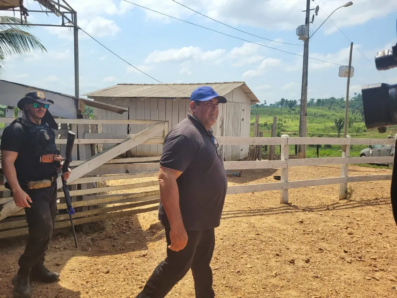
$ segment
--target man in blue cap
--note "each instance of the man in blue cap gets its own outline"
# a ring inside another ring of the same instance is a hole
[[[24,208],[29,229],[29,236],[25,250],[19,260],[19,271],[12,281],[14,288],[13,294],[14,298],[29,298],[31,294],[30,280],[50,283],[58,281],[59,275],[48,270],[44,265],[44,257],[53,232],[55,221],[57,193],[57,184],[56,180],[62,159],[56,146],[54,129],[59,128],[48,110],[53,101],[46,98],[42,91],[33,91],[26,94],[18,103],[18,108],[23,111],[23,115],[10,124],[3,132],[1,146],[3,172],[7,179],[6,187],[11,190],[15,203],[18,207]],[[63,174],[65,179],[68,179],[70,172]]]
[[[218,95],[210,86],[203,86],[194,90],[191,95],[190,109],[192,114],[175,126],[166,137],[160,163],[159,179],[160,189],[159,219],[165,228],[167,244],[167,258],[157,266],[144,288],[137,298],[164,298],[177,282],[191,269],[194,278],[196,298],[211,298],[215,296],[212,286],[212,271],[210,265],[215,245],[214,228],[219,226],[227,188],[227,179],[222,160],[217,151],[218,143],[209,128],[216,123],[219,113],[218,104],[228,102],[225,98]]]

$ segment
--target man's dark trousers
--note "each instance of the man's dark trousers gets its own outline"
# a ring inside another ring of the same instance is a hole
[[[215,244],[215,240],[214,229],[199,231],[187,231],[188,237],[188,242],[185,248],[178,252],[171,251],[168,247],[171,243],[169,233],[170,229],[166,226],[167,254],[167,258],[159,264],[147,282],[142,292],[136,298],[161,298],[165,297],[175,284],[185,276],[189,269],[192,269],[193,278],[194,278],[196,298],[212,298],[215,296],[212,287],[212,271],[210,265]]]
[[[46,252],[53,232],[55,220],[56,212],[57,188],[56,179],[50,187],[39,189],[28,190],[23,187],[24,191],[29,195],[33,202],[30,208],[25,208],[25,212],[29,230],[29,236],[25,250],[19,261],[19,265],[21,269],[30,269],[44,260],[44,256]]]

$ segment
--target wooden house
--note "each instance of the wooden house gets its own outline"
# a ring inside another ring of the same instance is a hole
[[[190,96],[193,90],[200,86],[207,85],[211,86],[218,94],[227,98],[228,103],[219,105],[219,115],[217,123],[212,128],[215,136],[250,137],[250,122],[251,106],[260,102],[245,82],[224,82],[222,83],[169,84],[120,84],[85,94],[94,101],[128,108],[128,112],[121,115],[104,110],[94,109],[94,113],[97,119],[105,120],[126,119],[132,120],[139,119],[168,121],[171,128],[188,116]],[[249,145],[225,146],[224,157],[227,161],[243,159],[248,155]],[[112,135],[134,134],[142,130],[145,126],[114,125],[110,127],[103,125],[103,132]],[[162,145],[142,145],[130,151],[130,156],[157,156],[161,155]]]

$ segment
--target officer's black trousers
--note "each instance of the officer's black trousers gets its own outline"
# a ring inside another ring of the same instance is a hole
[[[175,284],[185,276],[189,269],[192,269],[195,287],[196,298],[214,298],[214,293],[212,286],[212,271],[210,265],[215,244],[215,240],[214,229],[202,231],[188,231],[188,242],[186,247],[182,250],[178,252],[174,252],[167,247],[170,243],[169,230],[166,226],[167,254],[167,258],[158,265],[144,287],[143,291],[136,298],[161,298],[165,297]]]
[[[33,201],[30,208],[25,208],[25,212],[29,230],[29,236],[25,250],[19,261],[19,265],[22,270],[31,268],[44,260],[44,256],[48,248],[48,245],[52,235],[54,227],[56,212],[57,188],[56,179],[50,187],[40,189],[28,190],[24,189]]]

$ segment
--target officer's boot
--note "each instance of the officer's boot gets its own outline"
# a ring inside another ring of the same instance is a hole
[[[20,268],[16,276],[13,278],[12,283],[14,285],[13,296],[15,298],[30,298],[31,296],[30,274],[30,269],[24,269]]]
[[[31,269],[31,274],[30,276],[32,281],[38,281],[46,283],[50,283],[57,282],[59,279],[59,274],[55,272],[52,272],[45,267],[42,261],[40,263]]]

